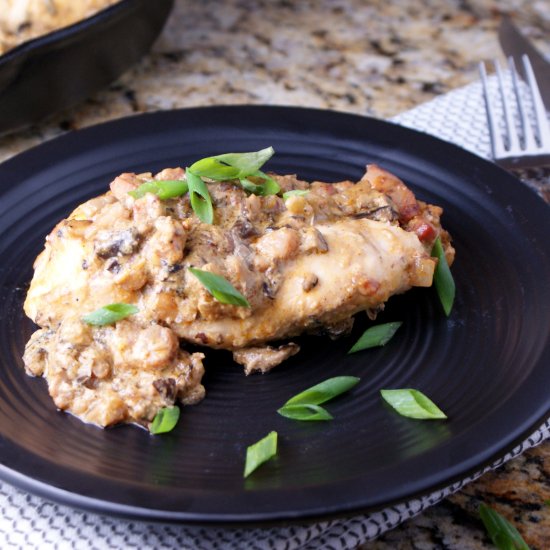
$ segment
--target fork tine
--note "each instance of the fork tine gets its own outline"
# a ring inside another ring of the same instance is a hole
[[[535,77],[532,68],[531,64],[527,55],[523,55],[522,59],[529,86],[532,96],[535,114],[538,135],[541,147],[546,149],[550,148],[550,130],[546,113]]]
[[[512,76],[512,81],[521,122],[524,145],[524,150],[532,150],[536,145],[535,139],[532,127],[526,113],[525,103],[522,97],[520,87],[518,75],[513,57],[509,57],[508,60],[509,69]]]
[[[493,158],[500,158],[505,152],[504,144],[496,122],[497,120],[495,110],[490,98],[488,86],[487,74],[485,64],[486,63],[482,62],[479,65],[479,70],[482,83],[483,92],[487,114],[488,123],[491,140],[491,145]]]
[[[527,77],[526,82],[532,97],[532,104],[526,101],[526,91],[517,74],[515,65],[512,59],[508,59],[510,78],[505,80],[498,61],[494,61],[496,82],[489,82],[485,63],[481,62],[479,68],[486,110],[493,160],[504,168],[513,169],[541,166],[550,166],[550,127],[537,83],[527,56],[522,57]],[[499,90],[502,108],[496,106],[495,90],[490,91],[490,87],[496,84]],[[535,117],[534,125],[531,116],[533,112]],[[518,116],[521,127],[517,124]]]
[[[518,151],[520,148],[519,141],[512,115],[511,106],[506,94],[504,80],[500,64],[496,59],[494,63],[498,79],[499,85],[499,89],[501,97],[505,121],[507,142],[505,146],[508,151]]]

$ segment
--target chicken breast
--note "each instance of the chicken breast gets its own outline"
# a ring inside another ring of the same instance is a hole
[[[440,225],[441,209],[416,200],[412,192],[396,177],[372,164],[359,182],[307,183],[294,176],[273,176],[283,191],[307,190],[306,194],[260,196],[246,193],[236,182],[207,182],[214,206],[215,218],[212,224],[203,223],[193,212],[188,195],[163,201],[151,192],[136,200],[128,193],[148,180],[185,180],[185,172],[180,168],[164,170],[158,174],[122,174],[111,183],[111,191],[79,206],[67,219],[60,222],[47,238],[45,248],[35,261],[35,271],[25,304],[26,314],[43,328],[32,337],[24,357],[28,373],[46,376],[55,404],[101,426],[123,421],[149,422],[159,408],[180,399],[194,402],[201,398],[202,353],[190,355],[178,348],[178,341],[232,351],[247,373],[269,370],[300,349],[287,340],[304,332],[322,332],[337,337],[350,331],[355,313],[366,310],[373,318],[391,296],[417,286],[431,286],[436,260],[429,255],[437,235],[441,237],[450,264],[455,252]],[[190,266],[222,276],[247,299],[250,308],[219,302],[189,270]],[[80,317],[106,305],[120,302],[137,305],[138,313],[109,327],[84,327]],[[89,391],[108,404],[90,403]],[[275,340],[283,343],[274,347],[267,345]],[[97,412],[107,407],[112,413]]]

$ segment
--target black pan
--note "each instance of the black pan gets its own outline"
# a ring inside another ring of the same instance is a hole
[[[75,104],[107,85],[143,56],[149,49],[161,30],[172,8],[173,0],[123,0],[91,17],[69,26],[26,42],[0,56],[0,135],[40,121],[45,117]]]

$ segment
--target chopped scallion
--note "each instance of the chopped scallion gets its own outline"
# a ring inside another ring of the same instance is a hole
[[[142,198],[147,193],[152,193],[158,196],[161,200],[165,200],[183,195],[188,192],[188,185],[186,181],[174,180],[166,180],[162,181],[152,180],[142,184],[135,190],[128,192],[129,195],[136,199]]]
[[[529,550],[529,547],[515,527],[501,515],[493,509],[484,504],[480,504],[479,509],[479,514],[490,537],[495,546],[501,550]]]
[[[412,389],[382,389],[380,392],[383,399],[402,416],[417,419],[446,419],[447,417],[431,400],[420,391]]]
[[[319,421],[332,420],[333,416],[321,406],[312,404],[297,404],[295,405],[285,405],[277,411],[280,415],[290,419],[304,421]]]
[[[244,153],[228,153],[205,158],[193,163],[190,168],[191,172],[201,177],[206,177],[215,180],[220,181],[246,178],[256,174],[265,163],[275,153],[272,147],[267,148],[256,152]]]
[[[240,173],[239,169],[221,162],[214,157],[207,157],[192,164],[189,169],[192,173],[200,177],[206,177],[213,180],[222,181],[236,179]]]
[[[301,392],[288,400],[284,406],[291,405],[319,405],[333,399],[343,393],[348,391],[356,385],[361,379],[353,376],[340,376],[328,379]]]
[[[218,301],[222,303],[245,307],[250,307],[250,305],[246,298],[239,292],[223,277],[210,272],[194,268],[189,268],[189,270],[201,283],[212,296]]]
[[[446,316],[449,316],[453,305],[456,290],[455,283],[448,264],[446,258],[441,242],[440,237],[437,237],[432,249],[431,255],[439,260],[435,270],[434,277],[434,284],[441,303]]]
[[[212,200],[207,187],[203,180],[189,169],[187,169],[186,172],[187,183],[189,188],[190,203],[193,210],[200,220],[211,225],[213,221],[213,209]]]
[[[180,413],[179,407],[175,406],[163,408],[158,411],[150,425],[149,430],[151,434],[159,434],[169,432],[175,427],[179,419]]]
[[[230,153],[217,155],[213,158],[223,163],[238,169],[239,171],[239,177],[244,177],[255,174],[273,155],[275,151],[272,146],[255,152],[243,153]]]
[[[269,434],[257,442],[247,448],[246,458],[244,472],[244,477],[247,477],[261,465],[273,457],[277,454],[277,432],[272,430]]]
[[[268,175],[260,171],[259,171],[247,177],[241,178],[239,180],[243,188],[247,191],[254,194],[262,196],[275,195],[280,192],[280,187],[275,180]]]
[[[388,323],[376,325],[367,329],[354,345],[348,352],[348,354],[374,347],[383,346],[391,339],[402,324],[402,322],[391,322]]]
[[[99,326],[109,325],[114,323],[138,312],[139,310],[135,305],[123,303],[114,303],[102,307],[82,317],[82,321],[90,325]]]

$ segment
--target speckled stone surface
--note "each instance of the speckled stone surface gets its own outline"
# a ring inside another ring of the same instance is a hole
[[[305,1],[199,0],[176,0],[175,9],[153,52],[111,86],[72,109],[56,115],[38,126],[0,138],[0,161],[64,132],[123,116],[162,109],[215,104],[283,104],[327,108],[387,118],[477,79],[478,60],[501,56],[496,36],[500,14],[509,13],[541,50],[550,56],[550,4],[548,0],[309,0]],[[378,539],[361,547],[365,550],[453,549],[493,549],[477,516],[477,507],[481,501],[494,507],[514,523],[534,550],[550,549],[550,489],[550,441],[509,463]]]

